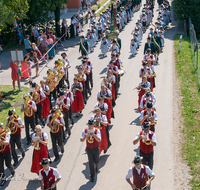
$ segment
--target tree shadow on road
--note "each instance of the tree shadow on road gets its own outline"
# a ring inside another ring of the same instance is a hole
[[[85,184],[80,187],[79,190],[88,190],[93,188],[96,184],[96,178],[95,181],[93,183],[89,181]]]
[[[34,190],[38,188],[39,186],[40,188],[39,180],[29,180],[25,190]]]

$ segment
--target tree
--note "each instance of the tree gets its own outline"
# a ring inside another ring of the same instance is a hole
[[[2,29],[6,28],[7,24],[11,24],[12,23],[16,20],[20,20],[26,17],[26,14],[29,8],[28,1],[26,0],[0,0],[0,28]]]

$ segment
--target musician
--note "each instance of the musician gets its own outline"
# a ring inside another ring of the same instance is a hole
[[[50,110],[50,106],[51,108],[49,97],[50,99],[50,91],[48,86],[46,85],[45,84],[44,80],[42,80],[40,81],[41,87],[41,88],[46,97],[44,101],[42,101],[42,116],[43,118],[47,118],[48,114],[49,116]]]
[[[86,56],[88,53],[89,47],[88,46],[88,42],[86,38],[85,39],[85,35],[84,35],[80,37],[82,38],[81,39],[79,49],[79,54],[81,52],[82,57]]]
[[[154,154],[153,150],[154,146],[156,146],[157,145],[156,136],[154,132],[150,131],[150,123],[148,122],[144,122],[142,127],[142,131],[139,132],[135,138],[133,142],[134,146],[135,145],[139,142],[140,142],[140,156],[143,157],[142,164],[144,164],[148,166],[152,171],[153,167],[153,154]]]
[[[158,61],[159,58],[158,58],[160,51],[161,44],[161,40],[160,36],[157,35],[157,31],[154,31],[154,36],[152,38],[152,42],[154,43],[155,47],[156,60]]]
[[[88,123],[88,127],[83,130],[82,135],[80,139],[81,142],[84,142],[86,139],[86,151],[88,156],[90,172],[90,181],[93,182],[94,182],[95,172],[94,167],[94,163],[96,166],[96,173],[98,172],[99,168],[99,143],[101,140],[101,135],[100,130],[94,127],[94,122],[93,120],[89,120]]]
[[[146,106],[147,102],[152,102],[153,104],[153,105],[152,109],[155,110],[156,110],[155,107],[155,103],[154,99],[151,98],[151,93],[150,92],[146,92],[145,96],[142,100],[141,98],[140,107],[139,111],[141,112],[141,111],[146,109]]]
[[[61,176],[60,175],[56,169],[49,166],[50,164],[50,160],[47,158],[43,158],[41,163],[39,164],[41,164],[43,169],[42,168],[39,172],[39,181],[41,188],[41,190],[46,190],[50,189],[52,190],[56,190],[56,184],[61,180]]]
[[[3,186],[6,182],[6,178],[4,170],[4,160],[5,162],[6,167],[10,170],[12,176],[16,175],[15,174],[15,172],[13,166],[11,164],[11,157],[10,150],[11,148],[9,143],[10,139],[10,135],[7,133],[6,132],[3,128],[3,123],[0,123],[0,176],[1,182],[0,186]]]
[[[35,122],[34,117],[35,113],[37,110],[37,108],[35,102],[31,100],[33,98],[28,94],[24,94],[24,98],[23,96],[24,101],[23,105],[21,107],[21,112],[24,112],[24,118],[26,134],[27,141],[26,143],[28,146],[31,142],[31,140],[29,132],[29,125],[31,126],[33,133],[35,130]]]
[[[156,111],[152,109],[153,105],[153,103],[152,102],[148,102],[146,106],[146,109],[141,112],[140,120],[140,124],[144,125],[142,124],[145,122],[150,122],[150,128],[151,126],[150,130],[154,132],[155,132],[155,126],[157,123],[157,115]]]
[[[107,78],[106,76],[108,83],[110,83],[112,86],[111,90],[112,92],[112,97],[114,100],[114,102],[116,98],[115,83],[115,79],[116,81],[115,74],[114,76],[112,70],[108,70],[107,73]]]
[[[106,112],[107,118],[110,124],[111,122],[111,120],[112,108],[113,110],[112,105],[112,94],[110,90],[106,88],[107,87],[103,84],[101,84],[101,90],[98,92],[97,97],[97,101],[99,97],[102,97],[105,103],[107,103],[108,107],[108,111]]]
[[[37,125],[35,129],[36,129],[36,133],[33,134],[32,137],[31,145],[34,146],[33,153],[32,161],[31,172],[39,174],[39,172],[42,168],[42,165],[41,167],[40,163],[44,157],[48,158],[49,156],[47,147],[48,141],[48,137],[46,133],[44,132],[42,132],[42,127],[39,125]]]
[[[150,90],[150,82],[147,81],[147,77],[145,76],[142,77],[142,81],[143,82],[139,83],[138,87],[136,87],[137,90],[141,90],[140,91],[138,95],[139,96],[138,99],[138,110],[140,105],[141,99],[141,97],[145,94],[147,89],[149,88]]]
[[[71,64],[69,60],[70,59],[65,58],[67,57],[67,55],[64,51],[61,55],[63,60],[65,60],[66,63],[64,71],[65,71],[65,80],[68,86],[68,90],[70,88],[69,77],[69,72],[68,71],[70,67],[71,69]]]
[[[100,108],[101,112],[102,115],[106,115],[107,109],[108,111],[108,107],[107,103],[104,103],[104,101],[102,97],[99,97],[98,99],[97,97],[98,103],[95,104],[94,109],[96,108]],[[95,113],[95,111],[92,112]]]
[[[145,44],[144,50],[144,54],[145,54],[147,49],[151,49],[151,54],[155,55],[156,53],[156,48],[153,42],[151,42],[151,38],[149,37],[148,36],[147,41]]]
[[[8,112],[8,116],[10,116],[6,118],[6,122],[5,126],[9,128],[11,130],[10,141],[11,151],[14,162],[13,166],[16,166],[18,163],[18,157],[15,148],[15,144],[19,150],[22,154],[22,158],[24,158],[25,154],[25,151],[23,147],[22,148],[21,139],[21,131],[23,127],[24,129],[24,124],[21,119],[22,118],[19,118],[18,114],[15,113],[15,110],[10,109]]]
[[[62,89],[65,93],[65,97],[68,97],[70,100],[70,107],[68,112],[69,116],[67,117],[71,120],[71,124],[74,125],[74,119],[72,115],[72,104],[74,100],[74,98],[73,93],[69,90],[68,89],[68,88],[65,84]]]
[[[72,135],[71,134],[71,128],[70,130],[68,119],[69,121],[69,114],[70,100],[66,95],[65,97],[65,93],[64,91],[60,91],[59,96],[56,101],[56,105],[58,105],[60,110],[63,114],[63,116],[65,123],[65,131],[68,131],[68,136]],[[65,140],[65,134],[63,129],[63,140]]]
[[[90,67],[89,79],[91,87],[92,89],[93,87],[93,74],[92,70],[93,68],[93,64],[92,63],[86,55],[83,59],[84,60],[86,60],[86,64]]]
[[[109,52],[116,53],[118,56],[119,54],[119,48],[116,44],[116,40],[113,40],[113,42],[109,50]]]
[[[150,79],[151,87],[151,91],[153,91],[153,88],[157,87],[155,85],[155,76],[156,78],[155,68],[153,64],[152,63],[152,62],[150,58],[147,58],[147,63],[148,65],[147,66],[151,69],[153,74],[151,75]]]
[[[126,180],[131,187],[131,189],[139,189],[148,190],[151,182],[155,177],[155,175],[151,169],[147,166],[142,164],[142,161],[140,157],[139,156],[135,156],[134,159],[134,166],[130,168],[129,168],[128,172],[126,176]],[[150,179],[148,180],[147,181],[147,176],[150,176]],[[133,182],[131,182],[130,178],[132,178],[133,176]]]
[[[146,51],[146,53],[143,58],[142,62],[147,61],[148,57],[149,58],[151,59],[151,63],[152,65],[156,62],[155,57],[152,53],[151,55],[151,50],[149,47]]]
[[[58,142],[59,147],[60,147],[62,155],[64,153],[63,136],[62,127],[66,126],[62,115],[60,113],[58,117],[56,113],[60,111],[56,110],[56,108],[52,108],[51,113],[48,117],[46,122],[48,127],[50,128],[50,133],[52,142],[53,152],[55,157],[54,162],[56,162],[60,157],[58,153],[57,144]],[[52,130],[56,129],[55,130],[55,131]]]
[[[35,92],[30,92],[30,95],[33,95],[33,100],[34,98],[37,108],[37,109],[35,113],[35,124],[38,125],[38,117],[39,119],[42,123],[43,126],[45,126],[45,123],[42,117],[42,103],[46,98],[46,97],[43,91],[39,89],[40,90],[36,90],[38,91],[34,93]],[[32,87],[33,91],[35,91],[37,87],[36,83],[32,83]],[[36,94],[36,93],[39,95],[38,97]]]
[[[119,86],[118,83],[118,78],[117,78],[119,73],[118,68],[118,67],[114,65],[114,61],[111,60],[109,63],[108,67],[107,68],[107,73],[109,69],[110,70],[111,70],[113,75],[115,76],[115,86],[114,84],[115,88],[115,99],[117,99],[118,87]]]
[[[58,85],[57,86],[57,93],[61,92],[60,91],[60,87],[61,89],[64,84],[64,75],[60,80]],[[59,61],[58,62],[56,59],[54,68],[56,71],[59,64]],[[60,72],[61,70],[64,74],[65,72],[62,66],[60,69]]]
[[[156,98],[155,94],[150,91],[150,89],[148,90],[146,90],[146,92],[142,97],[141,99],[144,99],[145,98],[147,93],[150,93],[150,98],[154,100],[154,102],[156,102]]]
[[[117,34],[117,38],[116,41],[119,48],[119,53],[121,50],[122,44],[121,43],[121,39],[119,37],[119,27],[117,31],[116,30]]]
[[[74,100],[72,104],[72,112],[76,112],[76,116],[78,119],[79,115],[79,111],[81,114],[83,109],[84,109],[83,95],[82,96],[83,87],[81,82],[78,82],[78,78],[76,76],[74,79],[74,82],[71,87],[71,92],[72,92],[74,96]]]
[[[82,72],[86,75],[85,86],[85,96],[87,100],[88,98],[88,92],[91,97],[91,91],[89,85],[89,78],[90,70],[90,66],[87,65],[87,62],[84,58],[82,61],[82,67],[81,65],[82,69]]]

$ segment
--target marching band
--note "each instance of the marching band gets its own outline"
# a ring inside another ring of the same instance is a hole
[[[31,172],[39,174],[40,185],[42,189],[54,189],[61,177],[56,170],[48,166],[51,162],[47,147],[48,139],[48,135],[41,130],[46,124],[49,128],[54,156],[54,162],[58,161],[60,157],[57,145],[60,147],[61,154],[64,154],[64,144],[66,137],[65,130],[70,138],[71,132],[70,124],[74,126],[74,119],[72,113],[78,118],[87,104],[87,100],[91,94],[93,86],[93,65],[88,57],[88,53],[93,51],[96,44],[101,39],[101,51],[104,56],[111,52],[111,58],[107,66],[107,72],[100,85],[100,88],[97,94],[97,102],[92,111],[93,115],[89,118],[88,127],[83,130],[80,140],[81,142],[86,141],[86,152],[88,156],[90,172],[90,180],[94,183],[95,176],[95,172],[98,173],[100,156],[102,152],[107,153],[108,149],[111,145],[109,131],[109,127],[111,123],[111,118],[114,118],[114,108],[120,86],[120,80],[124,73],[122,69],[123,63],[120,58],[121,48],[121,39],[118,37],[112,41],[108,38],[108,32],[110,31],[111,9],[107,9],[101,15],[96,26],[93,20],[91,27],[88,31],[87,36],[82,36],[81,38],[79,50],[82,56],[82,64],[78,67],[78,71],[74,76],[70,91],[69,72],[71,65],[64,51],[61,55],[62,58],[55,61],[55,67],[47,69],[47,77],[40,81],[41,87],[34,82],[30,82],[30,92],[23,97],[24,101],[21,105],[21,112],[24,112],[24,123],[14,110],[9,110],[4,130],[2,122],[0,125],[0,164],[1,186],[5,185],[4,161],[13,176],[15,173],[14,168],[18,163],[18,159],[15,148],[15,143],[22,154],[22,159],[25,155],[25,151],[21,143],[21,131],[25,126],[27,145],[31,144],[34,147]],[[138,133],[133,141],[134,146],[139,142],[139,156],[134,157],[134,166],[129,169],[126,179],[133,189],[145,189],[147,190],[155,176],[152,170],[153,166],[153,149],[157,144],[155,132],[155,125],[157,124],[156,99],[153,89],[155,86],[155,78],[156,76],[154,64],[159,61],[159,56],[163,49],[164,45],[164,33],[163,26],[165,29],[171,18],[166,16],[165,11],[170,9],[166,0],[160,7],[160,13],[155,25],[152,24],[154,1],[147,0],[143,8],[141,17],[137,20],[135,28],[130,35],[134,36],[131,41],[130,49],[133,56],[137,54],[143,35],[151,24],[155,29],[151,27],[144,49],[144,55],[142,59],[142,67],[139,72],[139,77],[142,80],[136,88],[139,92],[138,97],[138,109],[140,112],[140,123],[143,129]],[[139,10],[142,1],[129,2],[124,7],[119,3],[117,18],[117,22],[118,34],[131,19],[134,10]],[[11,163],[11,154],[14,161],[13,166]],[[55,101],[55,105],[53,107],[52,96]],[[31,138],[29,125],[33,133]],[[40,119],[42,127],[38,124]],[[130,177],[134,179],[132,184]],[[52,181],[49,180],[51,176]]]

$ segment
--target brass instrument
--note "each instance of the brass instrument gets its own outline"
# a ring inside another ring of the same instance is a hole
[[[40,150],[39,144],[39,140],[40,140],[42,139],[38,136],[35,136],[35,137],[34,141],[37,142],[37,143],[34,148],[36,150]]]
[[[5,134],[10,134],[11,133],[9,128],[7,126],[4,130],[4,132],[3,130],[0,134],[0,139],[4,141],[6,141],[6,139],[2,136]],[[5,150],[6,146],[7,145],[0,144],[0,152],[3,152]]]
[[[150,145],[151,143],[149,136],[149,134],[145,134],[141,136],[143,136],[142,142],[143,140],[143,143],[147,144],[145,145]]]
[[[37,105],[40,101],[40,95],[36,92],[40,90],[39,86],[37,84],[36,87],[34,91],[32,93],[33,100]]]
[[[113,75],[112,76],[108,77],[110,76],[107,77],[108,81],[108,83],[112,83],[113,81],[112,77]]]
[[[101,122],[100,124],[101,118],[102,117],[96,117],[94,120],[94,124],[96,127],[97,128],[100,130],[102,129]]]
[[[19,115],[15,112],[14,111],[13,116],[10,120],[8,124],[8,128],[11,130],[11,134],[15,134],[18,128],[15,126],[15,124],[14,120],[19,118]]]
[[[24,112],[28,117],[32,116],[33,112],[33,110],[29,107],[28,106],[28,101],[31,99],[30,96],[24,96],[25,100],[23,107],[23,108],[25,111]]]
[[[58,59],[59,64],[57,64],[59,65],[55,68],[58,73],[57,78],[58,76],[58,82],[62,79],[65,74],[61,69],[65,64],[61,59]]]
[[[62,112],[63,111],[62,106],[63,100],[60,99],[60,97],[58,98],[58,102],[57,109],[58,109]]]
[[[151,110],[149,114],[147,111],[148,116],[147,121],[150,122],[150,125],[155,125],[155,123],[154,118],[156,117],[152,116],[152,114]]]
[[[92,136],[94,133],[94,129],[90,130],[89,128],[87,131],[87,139],[88,143],[93,143],[94,141]]]
[[[50,92],[52,92],[58,84],[58,82],[57,77],[58,73],[55,69],[51,68],[53,69],[48,69],[49,76],[46,78],[46,85],[48,85]]]
[[[84,80],[82,76],[82,72],[81,74],[77,73],[79,74],[75,74],[75,77],[77,77],[78,81],[83,81]]]
[[[151,77],[150,73],[149,75],[149,70],[145,69],[144,70],[144,76],[149,77]]]
[[[59,130],[59,125],[57,123],[57,118],[61,116],[62,114],[60,110],[56,110],[55,115],[55,117],[54,115],[50,123],[50,124],[52,127],[51,126],[50,130],[52,133],[57,133]]]
[[[156,77],[156,74],[153,70],[153,75],[152,73],[151,77]]]

